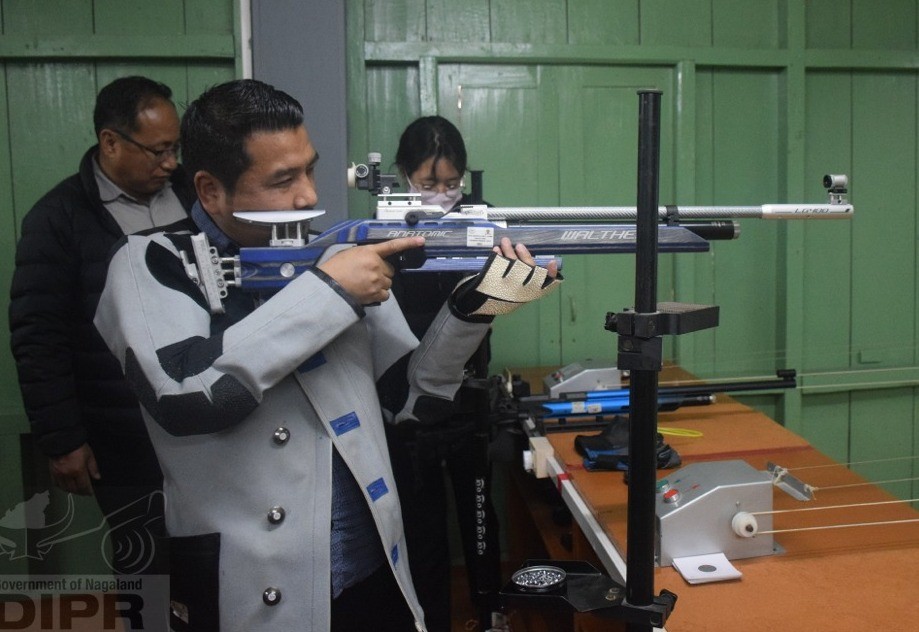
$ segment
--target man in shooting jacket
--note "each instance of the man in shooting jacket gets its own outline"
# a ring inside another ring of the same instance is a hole
[[[304,128],[301,106],[286,94],[255,80],[237,80],[212,88],[190,105],[182,121],[183,159],[199,196],[186,231],[127,237],[113,256],[95,322],[136,392],[165,476],[166,520],[171,539],[171,623],[174,630],[424,630],[424,618],[411,583],[399,504],[386,449],[383,423],[434,423],[448,414],[466,360],[485,335],[492,318],[557,287],[555,264],[540,269],[524,246],[501,243],[481,273],[461,283],[420,342],[412,334],[389,290],[394,272],[386,258],[424,242],[412,237],[336,251],[268,297],[231,287],[219,310],[212,309],[189,273],[196,265],[190,234],[203,232],[219,256],[230,257],[242,248],[267,246],[270,229],[235,218],[236,211],[307,209],[318,203],[312,171],[318,157]],[[382,410],[376,384],[408,354],[409,395],[402,410]]]

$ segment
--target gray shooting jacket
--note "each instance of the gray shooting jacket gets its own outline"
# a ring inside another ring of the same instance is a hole
[[[188,233],[129,236],[114,254],[94,321],[98,330],[121,364],[141,403],[143,415],[163,470],[167,526],[173,542],[173,568],[189,553],[186,580],[172,578],[172,609],[174,629],[206,629],[218,619],[220,631],[289,630],[326,631],[330,624],[330,540],[333,444],[363,491],[391,568],[420,630],[425,630],[423,614],[411,582],[399,502],[389,460],[376,381],[394,363],[409,352],[409,400],[398,419],[412,419],[412,407],[421,395],[450,400],[461,383],[464,363],[485,336],[489,324],[462,321],[444,307],[420,343],[412,334],[394,297],[373,308],[356,305],[335,282],[318,270],[304,273],[263,302],[234,287],[225,301],[226,314],[211,315],[201,290],[188,277],[180,251],[193,260]]]

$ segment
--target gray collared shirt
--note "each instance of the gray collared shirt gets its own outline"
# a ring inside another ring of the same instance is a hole
[[[104,174],[95,157],[93,163],[94,174],[99,190],[102,203],[119,225],[125,234],[132,234],[139,231],[165,225],[184,219],[188,215],[169,183],[147,201],[137,200],[126,193]]]

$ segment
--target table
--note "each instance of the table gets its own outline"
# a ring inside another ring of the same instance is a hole
[[[739,580],[690,585],[671,567],[655,569],[655,594],[666,588],[679,596],[665,629],[672,632],[738,630],[795,632],[877,630],[912,630],[919,626],[919,601],[915,597],[919,563],[919,522],[777,533],[774,540],[785,551],[774,555],[731,561],[744,574]],[[805,503],[776,488],[773,493],[774,510],[888,501],[896,498],[816,450],[809,443],[757,411],[721,395],[717,403],[702,407],[687,407],[659,415],[659,428],[675,427],[702,432],[702,437],[667,436],[666,441],[680,453],[684,465],[701,461],[740,459],[763,471],[768,460],[785,467],[803,481],[818,488],[814,500]],[[547,436],[568,483],[562,483],[588,507],[601,533],[624,556],[626,537],[627,487],[620,472],[592,472],[585,470],[572,442],[577,433],[551,433]],[[522,496],[509,505],[509,540],[518,528],[525,532],[522,515],[538,530],[546,550],[553,559],[591,559],[590,540],[598,535],[584,532],[577,524],[569,531],[550,520],[533,495],[529,475],[514,474],[516,489]],[[780,530],[848,523],[915,520],[919,514],[908,502],[830,510],[774,514],[774,529]],[[573,616],[571,630],[620,630],[618,622],[601,621],[590,615]],[[512,547],[512,557],[522,552]]]

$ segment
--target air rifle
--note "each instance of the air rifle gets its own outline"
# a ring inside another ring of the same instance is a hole
[[[595,426],[590,421],[613,415],[625,415],[630,413],[630,388],[567,393],[555,398],[544,395],[523,396],[517,399],[516,406],[518,414],[530,417],[540,426],[540,435],[552,431],[571,431],[575,425],[578,429]],[[685,406],[710,404],[715,402],[715,393],[746,392],[796,387],[796,372],[793,368],[776,371],[776,378],[768,380],[718,381],[679,386],[660,386],[658,393],[658,411],[673,411]],[[548,419],[559,422],[550,427],[545,424]]]
[[[418,194],[382,193],[378,198],[376,218],[341,222],[310,239],[309,222],[325,211],[307,210],[238,212],[233,215],[241,221],[271,227],[270,246],[242,248],[237,256],[221,257],[202,233],[192,237],[194,259],[182,253],[188,276],[204,289],[212,313],[220,313],[229,287],[235,286],[249,291],[270,293],[279,290],[294,278],[345,248],[409,236],[425,236],[425,247],[403,252],[393,264],[407,272],[478,271],[493,249],[505,236],[515,243],[524,243],[540,264],[559,255],[576,254],[634,253],[636,246],[636,208],[620,207],[493,208],[482,205],[465,206],[445,214],[439,206],[423,205]],[[708,252],[709,240],[737,238],[740,226],[726,218],[754,217],[784,219],[847,219],[853,215],[853,206],[846,201],[846,176],[831,176],[823,178],[830,195],[828,204],[769,204],[756,207],[662,207],[658,236],[659,252]]]

